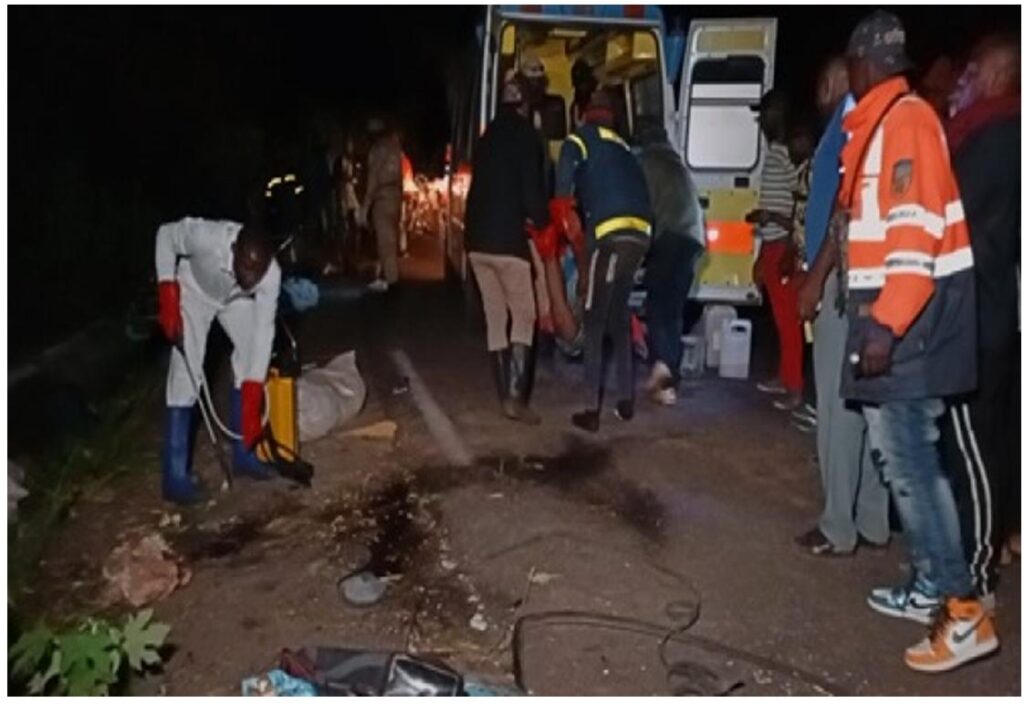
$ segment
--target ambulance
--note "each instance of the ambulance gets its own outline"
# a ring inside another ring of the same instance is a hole
[[[547,80],[543,101],[535,114],[535,124],[546,142],[552,168],[557,161],[561,145],[572,130],[574,90],[571,73],[575,63],[583,59],[616,103],[621,134],[629,140],[641,123],[661,122],[697,184],[706,222],[707,253],[701,263],[690,296],[699,302],[738,305],[760,305],[761,297],[751,275],[759,246],[754,227],[743,219],[757,205],[761,171],[766,150],[758,125],[758,103],[773,84],[777,20],[768,18],[694,19],[684,31],[667,32],[661,11],[655,6],[624,6],[506,5],[490,7],[449,93],[452,128],[449,156],[449,220],[446,237],[446,253],[450,268],[466,280],[468,273],[463,220],[475,146],[496,112],[503,80],[539,58]]]

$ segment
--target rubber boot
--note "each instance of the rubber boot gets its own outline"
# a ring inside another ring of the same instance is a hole
[[[600,429],[600,410],[586,410],[571,415],[571,421],[575,426],[588,432],[595,433]]]
[[[274,476],[274,469],[268,465],[259,460],[254,451],[247,450],[241,440],[232,440],[232,466],[235,474],[261,480],[265,480]],[[232,388],[230,403],[230,420],[229,427],[234,432],[241,432],[241,389]]]
[[[166,501],[181,505],[190,505],[201,502],[203,495],[196,479],[190,472],[193,441],[193,407],[170,407],[166,408],[165,428],[162,455],[162,496]]]
[[[498,394],[499,403],[504,406],[507,395],[507,388],[508,350],[504,349],[490,352],[492,374]]]
[[[526,345],[513,343],[509,350],[508,385],[508,399],[504,407],[507,417],[531,425],[540,424],[540,417],[528,407],[528,392],[531,386],[530,374],[532,371],[530,362],[531,354],[531,348]]]

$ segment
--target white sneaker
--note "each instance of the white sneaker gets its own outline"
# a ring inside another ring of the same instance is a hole
[[[655,391],[651,393],[652,399],[657,403],[666,406],[672,406],[676,405],[678,400],[675,388],[667,387]]]
[[[369,284],[367,287],[370,291],[380,293],[387,292],[389,288],[388,282],[383,279],[377,279]]]
[[[941,609],[927,636],[920,642],[906,650],[904,660],[907,666],[917,671],[932,673],[948,671],[995,652],[999,645],[991,615],[985,611],[981,602],[976,599],[962,599],[950,598]]]
[[[868,605],[877,612],[893,617],[906,619],[929,625],[942,607],[942,603],[938,597],[920,589],[916,581],[912,586],[879,587],[872,590],[867,599]]]
[[[671,371],[664,362],[658,361],[653,365],[649,376],[645,384],[645,390],[649,392],[653,392],[671,385],[672,377]]]

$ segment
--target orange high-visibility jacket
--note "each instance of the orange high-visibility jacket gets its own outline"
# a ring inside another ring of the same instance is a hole
[[[843,168],[856,176],[844,180],[849,217],[847,257],[850,325],[846,357],[860,350],[869,318],[892,329],[896,339],[891,372],[877,378],[857,379],[850,364],[844,364],[843,397],[868,402],[945,396],[972,390],[976,381],[976,312],[972,253],[967,226],[941,123],[931,106],[917,96],[907,93],[890,105],[869,139],[861,139],[858,168]],[[884,83],[860,100],[869,111],[873,93],[888,94],[893,100],[906,90],[901,77]],[[865,119],[855,117],[856,107],[847,118],[845,126],[855,132]],[[844,151],[844,165],[855,157]]]

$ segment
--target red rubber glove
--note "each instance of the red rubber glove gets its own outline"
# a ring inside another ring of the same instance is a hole
[[[262,432],[261,418],[263,397],[263,384],[257,381],[247,380],[242,382],[241,391],[241,430],[243,445],[250,450],[260,439]]]
[[[559,257],[563,245],[561,234],[558,228],[553,223],[538,232],[535,242],[538,253],[543,260],[553,260]]]
[[[549,205],[549,213],[553,223],[569,241],[572,245],[577,258],[581,258],[584,246],[584,236],[581,222],[575,210],[575,200],[571,197],[557,197],[550,200]]]
[[[183,335],[183,325],[180,302],[180,288],[177,281],[161,281],[158,285],[158,302],[159,306],[158,313],[159,323],[167,339],[173,343],[177,343]]]

